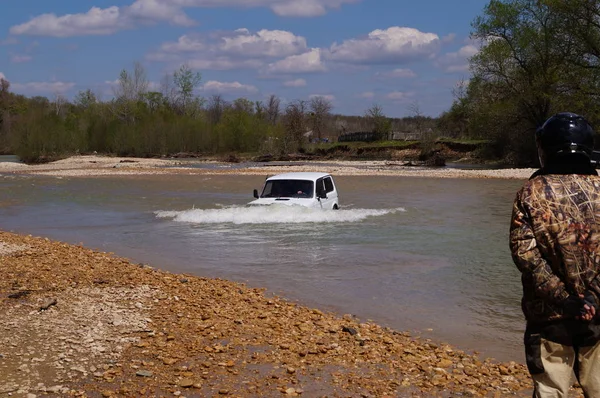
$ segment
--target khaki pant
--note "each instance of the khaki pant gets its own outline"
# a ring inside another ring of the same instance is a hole
[[[534,382],[533,398],[566,398],[573,382],[574,368],[578,374],[578,380],[582,387],[586,398],[600,398],[600,341],[591,347],[573,347],[549,341],[542,338],[540,344],[540,357],[544,372],[531,375]]]

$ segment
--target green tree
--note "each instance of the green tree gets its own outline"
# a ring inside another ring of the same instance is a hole
[[[199,85],[201,81],[201,74],[198,72],[194,73],[185,63],[173,74],[173,81],[177,91],[177,102],[180,108],[184,112],[196,111],[201,103],[198,100],[194,95],[194,91]],[[194,107],[191,105],[197,105]]]
[[[564,24],[551,0],[491,0],[484,9],[483,14],[474,20],[472,37],[483,44],[480,52],[471,59],[471,68],[473,75],[469,89],[469,107],[475,116],[473,123],[495,141],[503,143],[504,149],[502,156],[513,163],[527,164],[536,158],[532,131],[567,102],[563,90],[566,77],[575,78],[569,64],[570,53],[568,49],[571,38],[563,38]],[[501,110],[505,115],[497,113]]]
[[[371,125],[372,131],[377,134],[383,139],[388,139],[391,132],[392,125],[390,119],[385,116],[383,109],[379,104],[375,104],[365,112],[365,117]]]
[[[86,89],[88,90],[78,92],[74,99],[74,104],[82,108],[86,109],[92,106],[98,102],[96,96],[91,89]]]

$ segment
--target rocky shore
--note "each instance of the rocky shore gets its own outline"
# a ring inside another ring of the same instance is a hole
[[[200,160],[188,161],[177,159],[154,159],[126,158],[99,156],[74,156],[60,161],[37,165],[28,165],[11,162],[0,162],[0,173],[31,174],[69,177],[84,176],[155,174],[200,174],[209,175],[227,174],[250,175],[264,175],[266,171],[271,174],[286,172],[307,171],[324,171],[336,175],[374,175],[428,177],[445,178],[513,178],[525,180],[533,173],[535,169],[495,169],[468,170],[456,168],[437,168],[413,166],[406,166],[404,162],[382,161],[338,161],[314,162],[276,162],[257,165],[250,164],[244,167],[237,164],[230,164],[204,161]],[[196,167],[199,165],[212,165],[215,167]]]
[[[498,363],[478,358],[443,344],[411,337],[408,333],[392,330],[345,315],[340,316],[301,306],[234,282],[165,272],[106,253],[36,237],[0,232],[0,351],[0,396],[65,396],[114,397],[118,396],[247,397],[253,396],[358,397],[528,396],[530,384],[524,365],[517,363]]]

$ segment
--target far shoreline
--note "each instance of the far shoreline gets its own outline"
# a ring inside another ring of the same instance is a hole
[[[407,166],[401,161],[371,160],[310,160],[266,162],[255,165],[250,161],[248,166],[243,166],[239,163],[230,163],[212,159],[145,158],[117,157],[93,155],[79,155],[52,162],[34,165],[12,162],[0,162],[0,173],[55,176],[60,177],[86,177],[132,175],[174,174],[201,175],[264,175],[266,169],[271,174],[306,171],[322,171],[338,176],[388,176],[444,178],[515,179],[526,180],[536,170],[532,168],[510,168],[490,169],[482,168],[474,169],[441,167]],[[222,165],[222,167],[197,167],[205,164]]]

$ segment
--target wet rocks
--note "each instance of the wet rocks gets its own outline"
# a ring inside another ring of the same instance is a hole
[[[0,243],[26,248],[29,254],[14,252],[0,257],[0,292],[31,292],[16,299],[0,296],[0,318],[9,320],[0,325],[0,393],[118,396],[176,395],[213,396],[363,396],[367,397],[416,396],[528,396],[530,383],[524,364],[483,360],[438,342],[413,338],[409,335],[349,316],[342,317],[298,305],[277,297],[266,297],[263,290],[223,280],[177,275],[138,265],[109,254],[39,238],[0,232]],[[41,312],[37,310],[49,299],[57,301]]]

